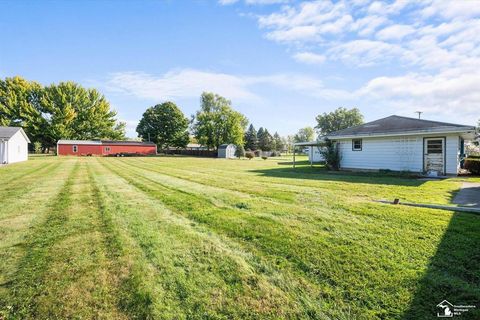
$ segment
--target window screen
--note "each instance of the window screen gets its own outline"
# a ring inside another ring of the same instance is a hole
[[[427,154],[441,154],[443,151],[443,140],[439,139],[440,140],[428,140],[427,143]]]
[[[362,139],[355,139],[353,140],[352,141],[352,150],[355,151],[361,151],[362,149]]]

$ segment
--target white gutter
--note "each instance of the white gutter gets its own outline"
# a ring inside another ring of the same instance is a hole
[[[365,133],[360,134],[342,135],[334,136],[336,135],[328,136],[325,137],[331,140],[346,139],[354,138],[377,137],[383,137],[400,136],[404,136],[424,134],[438,134],[461,133],[475,133],[475,127],[469,127],[469,129],[459,130],[453,130],[449,129],[445,130],[423,130],[409,131],[390,133],[375,133],[371,134]]]

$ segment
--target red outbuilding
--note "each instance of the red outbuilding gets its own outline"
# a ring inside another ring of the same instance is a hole
[[[155,155],[157,152],[157,148],[156,144],[149,142],[127,141],[117,141],[95,140],[59,140],[57,143],[57,155],[93,156],[102,156],[128,154],[149,155]]]

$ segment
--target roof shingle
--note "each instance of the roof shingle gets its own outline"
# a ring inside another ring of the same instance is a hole
[[[476,127],[471,126],[456,124],[420,119],[404,117],[402,116],[393,115],[391,116],[373,121],[360,125],[333,132],[326,136],[330,137],[364,135],[389,134],[408,132],[436,130],[448,129],[469,130],[474,130]]]

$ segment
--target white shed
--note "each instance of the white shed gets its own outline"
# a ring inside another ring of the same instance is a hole
[[[236,146],[233,144],[223,144],[219,146],[218,151],[218,158],[235,158]]]
[[[0,127],[0,164],[6,164],[24,161],[28,160],[28,144],[30,141],[28,137],[22,128],[18,127]]]

